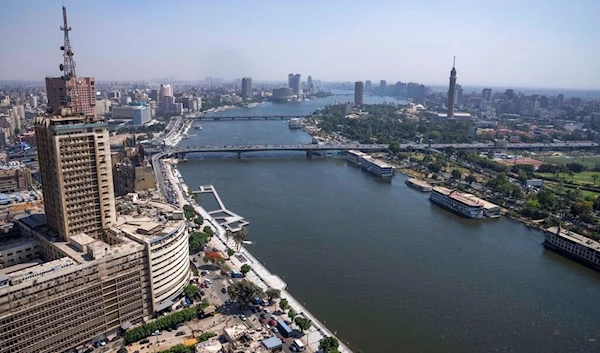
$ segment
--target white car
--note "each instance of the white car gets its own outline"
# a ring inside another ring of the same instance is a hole
[[[271,315],[271,319],[275,321],[279,320],[278,319],[277,316],[273,315]]]
[[[240,318],[242,321],[246,321],[247,320],[246,316],[242,314],[241,316],[240,314]]]
[[[229,279],[228,282],[229,284],[233,284],[233,280],[231,279]]]

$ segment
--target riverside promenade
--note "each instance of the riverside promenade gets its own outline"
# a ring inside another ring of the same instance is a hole
[[[316,318],[305,308],[288,292],[285,289],[287,285],[278,276],[273,274],[264,267],[247,249],[242,246],[236,255],[240,255],[248,261],[243,263],[235,256],[230,258],[231,265],[239,271],[242,265],[248,263],[253,269],[246,275],[246,279],[256,284],[264,290],[271,288],[279,289],[281,292],[281,298],[287,299],[292,309],[298,314],[312,321],[312,325],[310,329],[305,332],[305,336],[301,339],[315,352],[319,352],[319,343],[322,338],[335,336]],[[236,249],[237,247],[233,239],[229,239],[229,244],[225,236],[225,228],[218,223],[208,211],[196,204],[195,200],[188,192],[188,188],[176,166],[172,163],[161,163],[167,177],[171,183],[177,195],[177,199],[180,207],[186,204],[193,205],[197,213],[201,215],[205,221],[203,226],[209,225],[213,230],[216,236],[211,241],[210,245],[226,253],[227,248]],[[339,350],[342,353],[349,353],[353,352],[339,339],[340,343]],[[212,190],[219,200],[220,200],[216,191],[213,186]],[[156,174],[162,171],[155,171]]]

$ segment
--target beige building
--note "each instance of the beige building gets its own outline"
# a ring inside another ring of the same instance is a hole
[[[20,241],[16,241],[4,244],[5,245],[0,246],[0,269],[11,266],[32,262],[40,258],[40,249],[39,242],[34,238],[27,238]],[[25,268],[29,266],[21,266],[21,268]]]
[[[0,353],[18,353],[64,352],[99,338],[108,338],[116,332],[149,317],[151,310],[151,300],[146,253],[144,246],[125,237],[106,237],[112,245],[83,234],[73,235],[69,241],[55,240],[53,232],[45,223],[44,214],[34,214],[20,219],[18,223],[23,233],[34,237],[39,243],[42,255],[47,262],[25,268],[17,265],[0,270]]]
[[[31,172],[29,168],[20,163],[12,165],[4,166],[0,166],[0,192],[13,192],[18,191],[25,190],[32,186]]]
[[[84,349],[98,339],[110,339],[118,332],[151,317],[155,313],[171,307],[181,295],[189,279],[189,258],[187,225],[182,212],[170,205],[145,199],[139,199],[137,193],[118,199],[119,212],[116,226],[107,229],[99,240],[84,233],[73,235],[67,240],[57,239],[53,231],[46,223],[44,214],[25,215],[16,221],[27,240],[9,245],[0,250],[0,254],[11,254],[14,258],[19,250],[32,252],[27,261],[0,269],[0,353],[25,352],[62,352],[77,348]],[[36,252],[45,262],[34,259]]]
[[[115,212],[112,173],[110,158],[109,136],[106,122],[93,120],[80,116],[70,116],[70,109],[63,109],[63,115],[36,118],[35,125],[42,187],[45,203],[45,210],[48,225],[60,239],[68,241],[70,237],[81,232],[97,238],[103,230],[115,225]]]

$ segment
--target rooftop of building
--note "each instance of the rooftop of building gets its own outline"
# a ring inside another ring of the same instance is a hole
[[[371,163],[379,167],[380,168],[392,168],[392,166],[382,161],[367,155],[368,156],[363,156],[363,160],[369,163]]]
[[[116,207],[118,211],[117,222],[114,227],[127,234],[132,238],[144,243],[152,243],[164,236],[173,232],[185,225],[185,219],[182,211],[172,205],[147,198],[143,199],[136,193],[132,193],[115,199]]]
[[[565,239],[570,241],[584,246],[593,250],[600,252],[600,242],[593,240],[582,235],[568,230],[563,228],[555,227],[551,227],[546,229],[547,232],[555,234]]]
[[[369,155],[365,153],[360,151],[354,150],[349,150],[348,153],[353,155],[362,157],[363,156],[367,156]]]
[[[439,186],[435,186],[432,190],[435,192],[437,192],[449,197],[456,201],[466,205],[470,207],[483,207],[482,200],[479,199],[470,194],[464,194],[460,192],[443,187]]]
[[[266,344],[273,347],[277,346],[277,339],[280,343],[282,342],[269,331],[263,327],[252,330],[242,324],[238,324],[234,326],[223,329],[224,334],[227,339],[234,339],[228,343],[230,351],[239,352],[270,352],[271,349],[266,348]]]

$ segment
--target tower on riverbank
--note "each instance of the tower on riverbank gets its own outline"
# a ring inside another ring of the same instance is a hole
[[[361,106],[363,105],[364,93],[364,85],[363,81],[358,81],[356,82],[355,83],[354,102],[355,106]]]
[[[453,62],[453,66],[451,70],[450,76],[448,96],[447,111],[447,118],[450,119],[454,118],[455,99],[456,91],[456,87],[457,73],[455,67],[455,58],[454,56]]]

